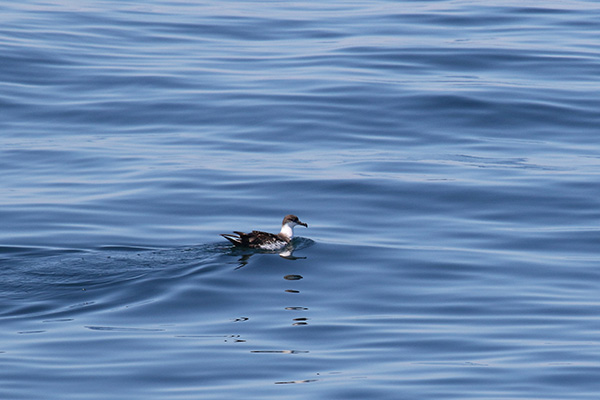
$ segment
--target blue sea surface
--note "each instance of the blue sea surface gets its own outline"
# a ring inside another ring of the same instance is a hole
[[[0,398],[10,400],[201,399],[598,399],[600,387],[600,2],[584,0],[516,1],[223,1],[215,2],[30,0],[0,2]],[[277,233],[284,215],[292,213],[310,225],[294,229],[296,236],[286,252],[235,249],[218,234],[257,229]]]

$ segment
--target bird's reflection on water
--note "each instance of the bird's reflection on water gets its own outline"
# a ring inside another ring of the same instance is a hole
[[[247,266],[252,256],[258,254],[271,254],[278,255],[282,258],[288,260],[306,260],[307,256],[298,256],[294,255],[295,251],[301,250],[311,246],[315,243],[313,240],[299,237],[292,240],[288,245],[278,250],[245,249],[238,247],[233,247],[227,255],[238,257],[236,270]],[[292,326],[307,325],[309,319],[305,317],[296,317],[292,319]],[[302,280],[304,277],[298,274],[287,274],[282,278],[289,282]],[[293,306],[284,306],[283,309],[294,312],[303,312],[308,310],[308,308],[295,305]],[[294,295],[301,294],[299,290],[289,288],[284,290],[285,293]]]
[[[238,265],[235,269],[239,269],[244,267],[248,264],[251,257],[256,254],[275,254],[287,260],[296,260],[305,259],[308,257],[302,256],[295,256],[293,252],[310,247],[315,243],[312,239],[300,238],[295,238],[283,248],[276,250],[267,250],[232,247],[229,255],[239,257],[237,261]]]

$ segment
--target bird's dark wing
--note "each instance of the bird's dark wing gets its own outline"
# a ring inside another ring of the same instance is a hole
[[[253,248],[260,248],[262,245],[279,242],[286,242],[285,238],[282,238],[277,235],[271,233],[260,231],[253,231],[250,233],[246,233],[238,231],[234,231],[234,234],[220,234],[236,246],[246,247]]]
[[[252,233],[248,234],[248,242],[250,247],[259,247],[262,245],[275,242],[280,240],[278,236],[271,233],[260,231],[252,231]]]

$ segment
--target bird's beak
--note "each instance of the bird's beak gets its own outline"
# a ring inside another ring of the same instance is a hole
[[[305,227],[308,227],[308,224],[300,221],[298,221],[298,225],[301,225]]]

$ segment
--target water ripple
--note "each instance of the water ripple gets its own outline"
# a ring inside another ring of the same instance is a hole
[[[5,398],[291,398],[453,398],[588,399],[597,397],[598,245],[598,128],[600,121],[598,88],[600,9],[594,2],[579,0],[524,4],[509,0],[488,4],[465,1],[279,2],[127,2],[56,2],[0,2],[0,145],[0,299],[0,397]],[[283,215],[295,213],[311,225],[293,241],[293,254],[234,249],[217,235],[232,230],[277,232]]]

